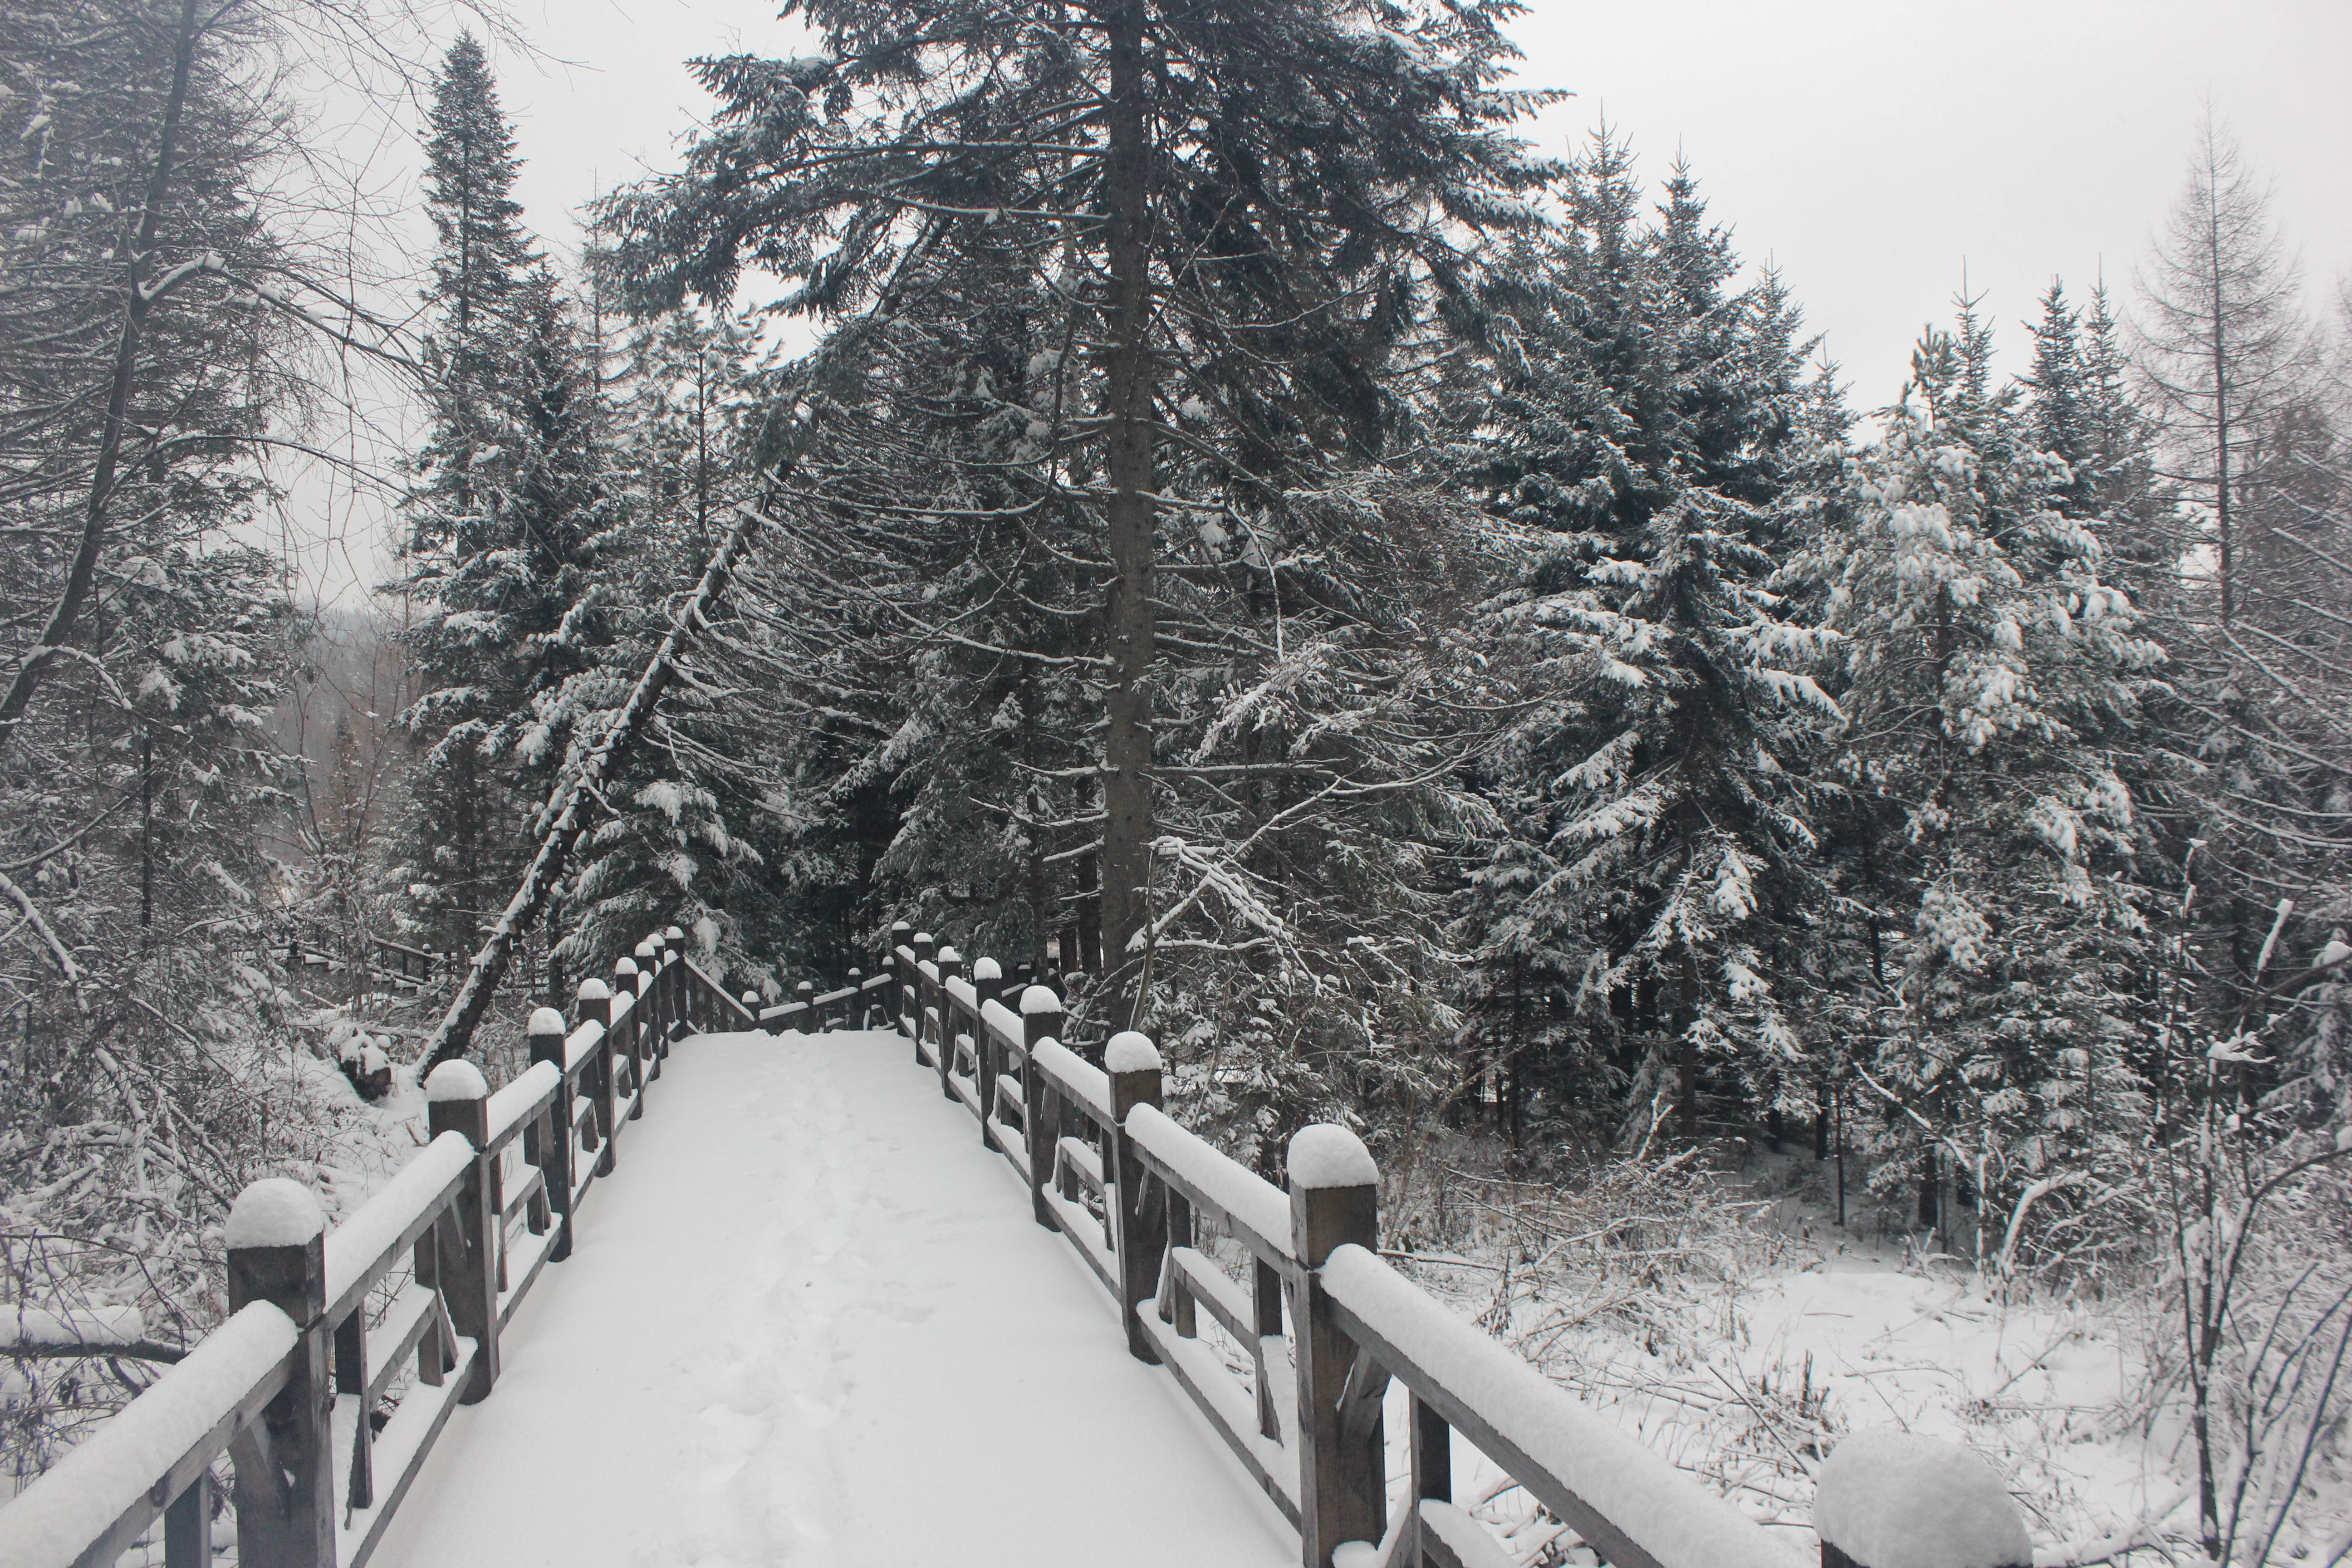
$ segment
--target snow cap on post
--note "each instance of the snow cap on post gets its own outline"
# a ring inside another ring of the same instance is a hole
[[[1049,1014],[1057,1015],[1065,1011],[1062,1000],[1050,987],[1041,984],[1031,984],[1023,991],[1020,1000],[1020,1011],[1024,1016]]]
[[[325,1230],[325,1216],[317,1197],[305,1186],[287,1177],[258,1179],[242,1190],[233,1203],[224,1231],[224,1245],[230,1249],[304,1246]]]
[[[619,975],[635,975],[639,971],[634,958],[627,956],[624,956],[615,962],[614,973]]]
[[[1129,1030],[1114,1034],[1106,1044],[1103,1065],[1106,1071],[1111,1073],[1161,1071],[1164,1066],[1161,1057],[1150,1038],[1142,1033]]]
[[[747,989],[742,992],[740,1000],[745,1007],[756,1009],[760,1003],[760,994],[756,989]]]
[[[668,942],[682,942],[685,934],[681,928],[672,925],[666,928],[662,934]]]
[[[603,1001],[610,1000],[612,995],[610,988],[601,980],[592,977],[582,981],[576,993],[577,999],[583,1002]]]
[[[1289,1142],[1286,1159],[1290,1185],[1294,1191],[1375,1185],[1378,1181],[1377,1164],[1359,1135],[1335,1124],[1313,1124],[1297,1131]]]
[[[991,957],[983,956],[973,962],[971,976],[975,982],[985,981],[1001,981],[1002,970],[997,961]]]
[[[937,961],[943,965],[961,963],[961,952],[951,944],[941,946],[939,952]]]
[[[912,936],[911,944],[918,946],[931,942],[934,939],[931,933],[925,931],[917,931]]]
[[[634,951],[634,956],[639,959],[650,959],[655,956],[656,950],[654,942],[649,939],[639,943]]]
[[[1998,1472],[1973,1450],[1893,1428],[1877,1428],[1850,1435],[1838,1446],[1820,1471],[1814,1510],[1815,1530],[1825,1548],[1832,1549],[1856,1568],[2031,1568],[2033,1543],[2024,1517]]]
[[[567,1026],[562,1013],[551,1007],[539,1007],[532,1012],[528,1021],[527,1034],[533,1037],[543,1036],[562,1037],[567,1033]],[[439,1069],[436,1068],[434,1078],[439,1077]]]
[[[468,1061],[454,1058],[443,1062],[433,1069],[425,1085],[428,1103],[484,1100],[489,1094],[487,1082],[479,1068]],[[562,1016],[552,1009],[541,1009],[532,1016],[533,1033],[541,1032],[538,1026],[542,1016],[553,1019],[557,1035],[562,1034]]]

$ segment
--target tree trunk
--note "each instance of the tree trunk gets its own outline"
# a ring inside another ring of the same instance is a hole
[[[1150,353],[1149,207],[1142,7],[1129,3],[1111,15],[1108,38],[1110,75],[1106,176],[1109,299],[1105,414],[1110,491],[1106,516],[1107,551],[1113,569],[1102,622],[1110,677],[1106,706],[1103,794],[1106,815],[1101,864],[1106,1018],[1113,1028],[1131,1026],[1140,1011],[1140,939],[1150,917],[1149,859],[1153,833],[1151,696],[1149,684],[1154,641],[1153,374]]]

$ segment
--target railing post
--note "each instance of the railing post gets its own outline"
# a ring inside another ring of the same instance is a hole
[[[1059,1133],[1059,1120],[1045,1077],[1034,1061],[1035,1049],[1044,1040],[1057,1037],[1063,1016],[1062,1001],[1048,986],[1032,985],[1022,991],[1020,1007],[1024,1024],[1024,1045],[1031,1058],[1022,1071],[1024,1133],[1029,1159],[1029,1184],[1033,1203],[1033,1215],[1038,1224],[1054,1229],[1055,1224],[1045,1198],[1045,1184],[1053,1171]]]
[[[909,1003],[907,989],[915,984],[916,976],[908,971],[905,962],[900,956],[900,949],[912,946],[913,931],[908,922],[901,921],[892,923],[887,937],[887,955],[897,981],[890,989],[890,1006],[893,1015],[904,1028],[912,1021],[907,1017]]]
[[[466,1387],[459,1394],[460,1404],[478,1403],[490,1393],[498,1374],[498,1245],[500,1226],[493,1207],[497,1196],[488,1157],[481,1152],[488,1141],[488,1084],[480,1071],[470,1062],[454,1058],[436,1067],[425,1080],[429,1132],[434,1138],[452,1130],[464,1135],[477,1153],[454,1203],[463,1246],[462,1259],[436,1257],[436,1281],[446,1300],[454,1333],[475,1341],[477,1350]],[[562,1016],[552,1009],[539,1009],[532,1017],[537,1023],[543,1013],[560,1027]]]
[[[909,942],[916,960],[907,982],[913,991],[912,1018],[915,1060],[918,1065],[921,1064],[923,1033],[929,1012],[936,1006],[934,984],[924,973],[924,964],[936,964],[937,943],[930,932],[918,931]]]
[[[572,1095],[563,1078],[566,1035],[561,1016],[543,1008],[532,1014],[528,1038],[531,1063],[551,1062],[560,1077],[544,1128],[527,1135],[525,1156],[540,1168],[555,1234],[549,1251],[550,1260],[562,1260],[571,1255],[572,1241],[571,1224],[574,1141],[571,1118]]]
[[[940,1019],[939,1042],[940,1086],[943,1097],[952,1100],[955,1097],[950,1082],[953,1068],[955,1038],[957,1035],[955,1006],[947,982],[962,974],[961,954],[950,944],[939,949],[936,962],[939,973],[936,1004]]]
[[[665,1016],[667,1022],[660,1046],[660,1055],[667,1057],[674,1041],[692,1030],[692,999],[683,966],[685,956],[684,933],[680,928],[670,926],[663,931],[662,952],[664,974],[670,986],[670,1002]]]
[[[1108,1079],[1112,1116],[1110,1172],[1116,1184],[1114,1193],[1105,1194],[1115,1214],[1114,1242],[1120,1283],[1121,1316],[1132,1356],[1155,1365],[1160,1360],[1142,1327],[1139,1314],[1156,1294],[1161,1261],[1168,1242],[1164,1195],[1147,1205],[1145,1172],[1123,1125],[1130,1110],[1138,1105],[1161,1105],[1163,1060],[1150,1039],[1139,1032],[1128,1031],[1112,1036],[1105,1047],[1104,1064]]]
[[[815,991],[813,983],[804,980],[796,984],[794,989],[794,1001],[802,1006],[798,1020],[800,1031],[805,1035],[813,1035],[820,1032],[814,1002]]]
[[[663,994],[660,984],[659,948],[650,938],[637,944],[633,956],[639,972],[638,1004],[633,1010],[636,1026],[635,1047],[641,1070],[647,1079],[659,1076],[658,1046],[663,1031]],[[646,1065],[646,1058],[652,1058],[650,1067]]]
[[[611,1003],[606,988],[593,980],[583,983],[574,1008],[577,1023],[594,1021],[604,1026],[593,1047],[590,1089],[599,1142],[595,1173],[599,1177],[612,1173],[616,1165],[616,1142],[619,1105],[616,1075],[619,1046],[610,1026]],[[632,1077],[637,1105],[642,1105],[642,1068],[632,1058]]]
[[[975,1079],[982,1147],[991,1150],[996,1146],[990,1127],[995,1096],[995,1049],[985,1017],[986,1005],[999,998],[1002,989],[1002,968],[994,959],[984,955],[974,962],[971,973],[975,995],[974,1022]]]
[[[741,994],[741,1005],[751,1016],[754,1029],[760,1028],[761,994],[755,989],[746,989]]]
[[[1823,1568],[2030,1568],[2033,1553],[2031,1528],[1998,1471],[1972,1450],[1894,1428],[1877,1428],[1852,1434],[1842,1441],[1819,1471],[1813,1514]]]
[[[1319,1123],[1298,1131],[1288,1148],[1294,1249],[1306,1274],[1293,1308],[1298,1401],[1297,1447],[1299,1462],[1302,1559],[1307,1568],[1331,1568],[1333,1549],[1349,1542],[1378,1542],[1384,1533],[1384,1447],[1379,1406],[1373,1403],[1365,1420],[1348,1397],[1360,1351],[1340,1330],[1318,1272],[1334,1249],[1349,1243],[1378,1250],[1378,1171],[1358,1136],[1340,1127]]]
[[[866,993],[863,986],[864,972],[860,967],[853,965],[847,971],[845,984],[853,994],[845,1009],[845,1027],[863,1032],[868,1026]]]
[[[268,1178],[247,1185],[234,1202],[226,1227],[227,1304],[231,1314],[254,1301],[268,1301],[284,1310],[300,1331],[289,1384],[262,1412],[257,1452],[241,1443],[232,1447],[237,1460],[235,1490],[239,1563],[247,1568],[334,1568],[337,1506],[331,1434],[334,1393],[329,1379],[329,1331],[325,1324],[324,1216],[313,1194],[288,1178]]]

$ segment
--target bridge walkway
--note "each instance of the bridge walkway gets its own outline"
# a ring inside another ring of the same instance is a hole
[[[502,1341],[504,1364],[495,1398],[456,1412],[375,1559],[401,1568],[755,1568],[788,1563],[1122,1568],[1279,1568],[1297,1562],[1297,1537],[1169,1379],[1127,1354],[1113,1302],[1063,1239],[1034,1224],[1025,1188],[896,1033],[696,1036],[677,1047],[654,1090],[655,1110],[625,1130],[615,1179],[595,1185],[572,1259],[548,1275]]]

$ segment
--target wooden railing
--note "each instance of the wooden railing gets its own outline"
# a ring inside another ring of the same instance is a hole
[[[218,1462],[227,1456],[240,1568],[356,1568],[366,1563],[455,1406],[489,1397],[499,1377],[499,1337],[546,1264],[569,1256],[581,1204],[614,1170],[622,1127],[644,1112],[646,1090],[678,1037],[709,1026],[749,1026],[752,1016],[688,960],[674,927],[617,963],[613,982],[583,981],[573,1022],[545,1007],[530,1020],[530,1068],[493,1094],[470,1062],[445,1061],[425,1081],[431,1142],[348,1219],[330,1231],[310,1191],[283,1178],[257,1183],[238,1196],[226,1226],[228,1320],[0,1511],[0,1563],[8,1568],[97,1568],[161,1530],[165,1568],[210,1568]]]
[[[1475,1449],[1617,1568],[1780,1568],[1804,1554],[1606,1420],[1390,1266],[1379,1254],[1379,1171],[1360,1139],[1335,1125],[1303,1129],[1289,1145],[1290,1190],[1277,1188],[1163,1113],[1163,1063],[1150,1039],[1131,1032],[1076,1050],[1059,1040],[1065,1005],[1049,985],[1006,986],[1002,965],[900,928],[877,975],[762,1012],[772,1032],[856,1025],[877,993],[890,1000],[887,1021],[1029,1188],[1034,1219],[1066,1237],[1116,1300],[1131,1354],[1165,1368],[1273,1502],[1299,1531],[1306,1568],[1515,1568],[1498,1537],[1454,1500],[1456,1440]],[[1915,1499],[1927,1524],[1905,1531],[1899,1560],[1937,1565],[1948,1555],[1929,1532],[1969,1459],[1923,1482],[1915,1465],[1898,1484],[1946,1494]],[[1409,1475],[1403,1508],[1390,1508],[1385,1407],[1391,1384],[1402,1384]],[[1980,1462],[1967,1510],[2011,1521],[2015,1542],[2030,1542],[2014,1503]],[[1890,1550],[1884,1535],[1854,1555],[1823,1534],[1824,1568],[1865,1568]],[[1856,1491],[1868,1492],[1877,1438],[1842,1447]]]

